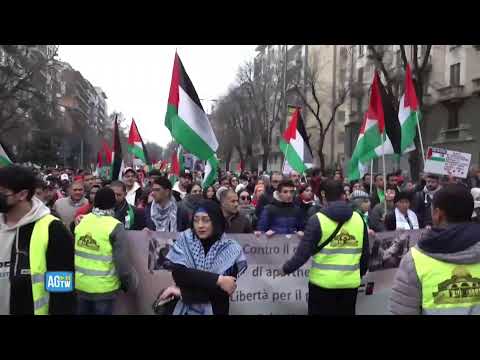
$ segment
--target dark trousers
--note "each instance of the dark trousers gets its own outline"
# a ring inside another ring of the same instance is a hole
[[[309,284],[308,307],[308,315],[323,315],[330,316],[355,315],[355,308],[358,289],[357,288],[351,289],[328,289],[319,287],[310,283]]]
[[[114,299],[98,300],[89,300],[81,298],[77,298],[77,315],[113,315]]]

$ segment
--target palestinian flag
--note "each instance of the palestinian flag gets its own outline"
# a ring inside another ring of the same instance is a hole
[[[349,181],[360,179],[365,173],[371,159],[381,156],[385,127],[384,112],[384,108],[382,100],[381,82],[377,72],[375,72],[374,78],[372,84],[368,110],[365,114],[361,127],[357,143],[351,158],[348,164],[348,177]]]
[[[182,145],[185,150],[202,160],[210,163],[209,170],[216,174],[218,162],[214,156],[218,148],[218,143],[208,118],[204,110],[194,87],[183,66],[177,52],[175,55],[172,77],[165,121],[165,125],[169,130],[172,136],[178,144]],[[206,173],[206,178],[213,175]]]
[[[10,153],[6,152],[8,151],[6,146],[4,146],[0,141],[0,167],[3,167],[14,164],[13,163],[13,158]]]
[[[113,147],[111,159],[112,159],[111,168],[111,180],[121,180],[122,178],[124,165],[122,152],[119,134],[118,122],[117,121],[117,116],[115,117],[114,130]]]
[[[420,120],[420,115],[418,102],[412,78],[411,70],[409,64],[407,64],[405,81],[404,86],[405,92],[400,101],[398,117],[401,128],[401,154],[406,153],[415,149],[414,139],[417,131],[417,124]]]
[[[202,186],[204,189],[214,184],[218,176],[218,160],[215,155],[213,157],[208,160],[205,167],[205,171],[204,178],[202,182]]]
[[[112,151],[108,144],[104,139],[102,145],[104,153],[105,153],[106,165],[111,165],[112,161]]]
[[[135,122],[133,118],[132,121],[129,134],[127,152],[131,154],[138,159],[142,160],[143,163],[148,165],[149,163],[147,151],[143,141],[141,137]]]
[[[299,109],[297,107],[293,114],[288,127],[285,131],[282,138],[280,140],[280,148],[284,155],[286,160],[291,167],[293,169],[301,174],[305,172],[310,167],[313,162],[313,155],[309,144],[307,135],[301,114]]]
[[[100,152],[97,152],[97,161],[95,173],[96,176],[100,176],[102,175],[103,161],[102,155],[102,151],[98,151]]]

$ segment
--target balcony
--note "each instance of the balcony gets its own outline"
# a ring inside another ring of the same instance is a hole
[[[472,93],[480,96],[480,78],[474,78],[476,79],[472,79],[473,86],[472,91]]]
[[[466,95],[464,91],[464,86],[462,85],[455,85],[453,86],[449,86],[438,89],[439,99],[440,102],[452,102],[459,101],[464,98],[466,97]]]

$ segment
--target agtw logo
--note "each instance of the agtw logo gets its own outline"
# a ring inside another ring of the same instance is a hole
[[[73,281],[73,272],[46,272],[45,277],[45,287],[46,291],[51,292],[70,292],[74,290]]]

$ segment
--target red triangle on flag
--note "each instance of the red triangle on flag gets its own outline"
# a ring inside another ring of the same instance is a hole
[[[414,85],[412,78],[411,70],[409,65],[408,63],[406,67],[405,88],[405,97],[404,101],[405,107],[410,107],[411,111],[416,111],[418,108],[418,102]]]
[[[129,134],[128,143],[128,144],[133,146],[135,143],[136,142],[142,142],[139,132],[134,119],[132,117],[132,121]]]
[[[370,120],[376,120],[378,127],[380,133],[382,134],[385,128],[384,111],[383,104],[380,91],[381,81],[377,71],[376,70],[371,88],[370,100],[369,105],[367,112],[367,118]]]
[[[289,143],[291,139],[296,139],[297,128],[297,124],[299,113],[299,109],[297,108],[294,113],[293,113],[288,127],[285,131],[283,135],[284,140],[288,143]]]

